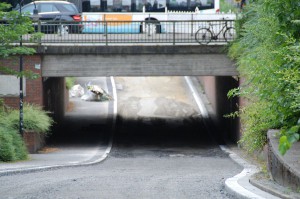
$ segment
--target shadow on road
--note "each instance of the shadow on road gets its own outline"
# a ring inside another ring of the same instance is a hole
[[[89,146],[101,144],[108,143],[111,130],[111,124],[102,122],[101,118],[93,116],[83,116],[78,115],[74,116],[66,117],[62,124],[54,128],[53,132],[47,139],[48,145],[62,145],[83,146]]]
[[[120,118],[118,120],[117,130],[114,138],[114,142],[112,156],[129,156],[150,155],[148,154],[163,156],[184,156],[188,155],[191,156],[195,155],[208,156],[223,156],[217,144],[208,132],[201,118],[195,118],[191,120],[190,118],[174,119],[142,118],[135,120]]]

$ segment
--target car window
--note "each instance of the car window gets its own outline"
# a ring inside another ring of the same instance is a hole
[[[33,12],[34,8],[35,8],[33,4],[27,6],[24,6],[22,9],[22,13],[28,13],[33,14]]]
[[[64,12],[78,12],[75,6],[71,4],[63,4],[61,5],[60,6],[61,10]]]
[[[50,4],[40,4],[40,12],[58,12],[58,9],[54,6],[56,5]]]

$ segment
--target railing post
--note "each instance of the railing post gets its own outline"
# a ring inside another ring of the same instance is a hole
[[[148,26],[148,30],[147,33],[148,31],[148,36],[152,36],[150,34],[150,13],[148,19],[148,24],[145,24]]]
[[[61,20],[59,23],[58,30],[58,36],[62,36],[63,34],[63,25],[61,24]]]
[[[191,38],[193,35],[193,13],[191,16]]]
[[[41,30],[41,22],[42,21],[38,20],[38,31],[40,34]],[[39,36],[38,41],[38,45],[41,45],[41,39]]]
[[[104,22],[105,30],[105,37],[106,35],[105,40],[106,38],[105,43],[107,47],[108,45],[108,40],[107,27],[107,21]]]
[[[175,45],[175,21],[173,21],[173,45]]]

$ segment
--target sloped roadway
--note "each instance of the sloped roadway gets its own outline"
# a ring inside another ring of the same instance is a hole
[[[224,181],[240,172],[242,168],[232,161],[219,147],[207,131],[200,114],[183,77],[119,77],[115,79],[118,92],[118,115],[117,126],[114,136],[113,148],[105,161],[95,165],[80,167],[58,169],[46,171],[0,177],[0,198],[136,198],[170,198],[174,199],[191,198],[234,198],[225,191]]]

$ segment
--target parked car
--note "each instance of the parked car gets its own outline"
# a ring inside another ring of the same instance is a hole
[[[29,13],[31,18],[38,18],[41,22],[41,32],[48,33],[60,31],[65,31],[69,33],[81,33],[83,28],[81,21],[81,15],[75,5],[72,3],[64,1],[36,1],[26,5],[21,8],[21,11],[24,15]],[[37,24],[35,27],[37,28]]]

